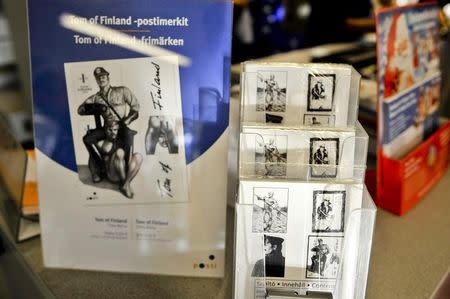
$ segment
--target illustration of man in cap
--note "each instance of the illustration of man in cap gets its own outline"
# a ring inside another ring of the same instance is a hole
[[[311,91],[312,99],[314,100],[318,100],[325,99],[325,91],[323,83],[320,81],[318,81],[314,86]]]
[[[330,249],[329,249],[328,245],[323,243],[323,239],[319,238],[317,241],[318,245],[314,246],[311,250],[314,254],[311,258],[312,263],[309,271],[320,274],[320,277],[324,275],[325,266],[326,266],[327,257],[330,253]]]
[[[282,254],[282,243],[285,241],[282,238],[273,236],[264,235],[264,247],[265,259],[261,259],[256,262],[252,272],[252,277],[284,277],[285,269],[285,258]]]
[[[94,76],[99,87],[99,91],[95,94],[90,96],[78,107],[78,115],[92,115],[96,116],[96,128],[89,130],[83,138],[83,141],[89,153],[90,167],[93,183],[97,183],[101,181],[106,177],[105,166],[99,153],[95,145],[100,141],[106,139],[104,124],[115,121],[119,123],[119,129],[117,138],[121,140],[122,148],[125,154],[124,158],[126,163],[125,167],[127,172],[133,144],[133,137],[138,132],[131,130],[128,126],[139,117],[139,105],[138,101],[132,92],[125,86],[114,87],[110,85],[109,72],[102,67],[96,67],[94,71]],[[99,119],[99,114],[103,120],[103,126]],[[121,182],[119,187],[123,187],[124,182]],[[124,188],[119,189],[124,190]]]
[[[326,199],[324,199],[324,200],[319,206],[317,209],[318,218],[319,220],[323,220],[327,219],[330,215],[332,211],[332,208],[330,200]]]
[[[329,231],[333,229],[333,226],[335,226],[334,221],[335,217],[333,209],[333,207],[330,200],[328,199],[324,199],[317,208],[316,210],[317,224],[318,228],[323,231]]]
[[[318,149],[316,151],[313,156],[314,162],[314,164],[329,164],[328,153],[328,152],[324,145],[320,145]]]

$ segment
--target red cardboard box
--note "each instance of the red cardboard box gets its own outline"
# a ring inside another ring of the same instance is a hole
[[[425,3],[384,9],[376,12],[377,29],[378,85],[377,126],[377,165],[376,174],[370,171],[367,176],[369,190],[376,191],[373,195],[378,206],[401,216],[415,206],[436,183],[447,169],[449,160],[450,121],[439,127],[439,100],[441,80],[438,45],[439,27],[439,10],[435,3]]]
[[[400,160],[390,159],[381,155],[380,150],[378,152],[379,163],[376,172],[376,191],[373,195],[378,206],[398,215],[403,215],[420,201],[438,181],[443,175],[447,169],[449,161],[450,125],[450,120],[413,151],[404,158]],[[374,172],[367,174],[367,180],[371,190],[374,190],[373,186]]]

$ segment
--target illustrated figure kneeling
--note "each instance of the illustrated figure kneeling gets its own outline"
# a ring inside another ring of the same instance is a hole
[[[137,153],[132,153],[129,157],[128,162],[126,159],[126,152],[120,139],[117,138],[119,130],[119,122],[113,120],[105,123],[104,129],[105,131],[105,139],[99,140],[95,145],[102,160],[102,172],[109,181],[119,185],[119,189],[126,197],[131,198],[134,196],[130,183],[137,174],[141,166],[143,159],[141,154]],[[89,168],[92,173],[98,173],[97,163],[95,163],[90,157],[89,162]]]

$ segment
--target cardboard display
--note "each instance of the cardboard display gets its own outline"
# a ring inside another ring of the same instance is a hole
[[[376,177],[372,173],[368,177],[368,183],[375,192],[375,202],[381,207],[399,215],[404,214],[420,201],[443,174],[448,165],[449,122],[439,128],[439,99],[441,79],[439,68],[438,35],[439,26],[438,19],[438,7],[432,3],[427,3],[379,10],[376,15],[378,48],[378,81],[377,162]]]
[[[179,0],[131,1],[113,0],[107,1],[29,0],[28,7],[34,122],[43,252],[43,259],[45,267],[209,277],[223,277],[225,265],[226,194],[229,98],[229,72],[231,43],[232,5],[231,1],[183,1]]]

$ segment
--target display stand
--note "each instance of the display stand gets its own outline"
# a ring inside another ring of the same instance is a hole
[[[39,222],[38,221],[39,217],[37,213],[31,211],[24,201],[25,195],[30,190],[26,183],[27,166],[29,167],[31,163],[30,159],[25,151],[10,132],[5,122],[0,118],[0,130],[3,134],[0,140],[0,192],[2,195],[0,202],[0,209],[9,227],[16,242],[24,241],[40,234]]]
[[[448,167],[449,160],[450,128],[450,122],[446,122],[431,136],[419,146],[402,159],[397,160],[379,156],[382,161],[378,165],[376,197],[378,206],[399,215],[403,215],[423,199],[425,195],[429,192],[445,173]]]
[[[225,272],[226,189],[227,171],[229,96],[229,70],[233,3],[226,1],[138,0],[130,2],[119,0],[103,1],[38,0],[27,2],[30,44],[31,80],[33,84],[33,114],[40,202],[40,216],[44,267],[55,268],[222,278]],[[54,53],[47,49],[65,49]],[[199,49],[199,44],[212,46]]]
[[[303,127],[298,129],[278,127],[270,127],[270,129],[262,129],[256,126],[248,126],[242,127],[240,137],[239,164],[239,178],[254,179],[268,178],[272,179],[283,178],[310,181],[346,181],[363,183],[365,175],[368,143],[368,136],[358,121],[354,131],[345,131],[332,129],[322,130],[316,128],[310,129]],[[323,140],[336,147],[336,165],[326,164],[318,166],[312,163],[317,143]],[[273,139],[281,155],[286,158],[281,173],[276,173],[277,161],[267,163],[258,157],[258,150],[262,150]],[[275,168],[272,172],[270,168]]]
[[[261,64],[263,71],[254,71],[254,64],[251,72],[246,72],[250,64],[245,63],[241,80],[241,115],[239,161],[239,187],[236,206],[235,278],[234,298],[363,298],[365,294],[376,209],[364,183],[367,156],[368,136],[359,123],[354,121],[357,111],[354,83],[359,77],[346,77],[339,73],[340,66],[327,65],[325,73],[317,72],[318,65]],[[340,89],[341,95],[332,99],[333,104],[325,109],[326,103],[320,104],[321,110],[316,116],[328,121],[317,124],[318,117],[311,123],[298,123],[299,116],[304,119],[310,106],[308,100],[311,84],[302,94],[302,88],[311,80],[310,73],[319,81],[332,79],[334,87],[345,81],[350,90]],[[284,79],[282,72],[303,78],[305,82],[295,91],[289,91],[291,85],[280,86]],[[329,74],[330,70],[336,72],[333,77]],[[263,81],[266,87],[258,86]]]
[[[418,203],[440,179],[448,167],[449,156],[450,122],[439,124],[439,104],[441,77],[439,69],[439,56],[438,45],[439,27],[438,8],[434,2],[384,9],[377,12],[378,78],[377,163],[376,176],[372,172],[368,177],[368,184],[378,206],[399,215],[403,215]],[[402,50],[397,47],[398,43],[404,43]]]
[[[353,184],[345,190],[354,189],[362,191],[362,201],[360,207],[352,210],[345,218],[346,225],[343,233],[341,246],[336,256],[334,251],[327,259],[338,258],[339,267],[335,271],[333,279],[317,277],[312,279],[307,277],[312,273],[309,268],[312,256],[305,251],[299,261],[289,251],[293,243],[304,245],[310,249],[304,240],[312,237],[305,238],[304,233],[308,234],[307,229],[301,229],[310,218],[298,212],[297,218],[306,218],[305,222],[301,221],[295,223],[300,223],[298,231],[294,233],[289,232],[292,226],[288,226],[286,235],[272,233],[255,235],[255,224],[252,215],[255,211],[255,204],[236,204],[236,246],[235,283],[235,298],[263,298],[281,295],[288,297],[313,298],[315,294],[324,292],[332,294],[333,298],[364,298],[366,288],[372,242],[376,213],[376,208],[370,195],[365,187],[361,184]],[[285,273],[290,273],[288,277],[279,278],[271,276],[254,277],[258,262],[264,266],[260,273],[267,273],[271,271],[265,263],[264,252],[264,239],[266,235],[283,237],[285,243],[292,240],[283,251],[285,259]],[[267,188],[276,184],[281,188],[287,185],[280,181],[274,182],[264,181]],[[326,242],[339,234],[334,233],[330,234],[318,234]],[[336,183],[325,186],[318,184],[318,189],[325,189],[332,190],[337,188]],[[246,188],[241,184],[240,193],[247,192]],[[241,198],[246,196],[241,194]],[[299,262],[303,266],[298,266]]]
[[[253,293],[256,298],[275,298],[281,296],[296,298],[315,298],[321,293],[325,293],[332,298],[364,298],[367,282],[372,241],[376,212],[376,208],[371,197],[366,188],[364,188],[361,208],[353,210],[348,217],[343,240],[343,244],[339,270],[334,280],[326,279],[305,279],[305,276],[294,276],[287,280],[277,279],[273,277],[252,278],[251,273],[254,268],[255,260],[264,260],[264,248],[260,246],[258,250],[252,249],[252,243],[247,242],[242,246],[249,251],[259,253],[258,258],[249,254],[241,255],[239,262],[235,264],[235,298],[249,298]],[[236,204],[236,225],[248,224],[248,216],[254,205]],[[308,285],[325,285],[329,287],[329,291],[308,289]],[[243,288],[243,282],[254,283],[254,287]],[[257,243],[264,244],[262,235]],[[303,269],[299,272],[303,273],[308,269]],[[238,233],[237,238],[244,237]],[[242,247],[237,244],[237,249]],[[290,283],[291,287],[285,287]],[[327,297],[318,297],[316,298],[329,298]]]

